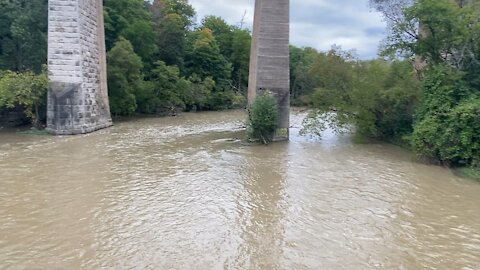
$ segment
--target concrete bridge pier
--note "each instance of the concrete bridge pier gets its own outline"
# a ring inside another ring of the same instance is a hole
[[[103,8],[102,0],[49,0],[48,7],[48,65],[49,79],[47,121],[47,130],[56,135],[69,135],[89,133],[112,125],[109,105],[106,74],[106,59],[104,29]]]
[[[290,21],[289,16],[289,0],[256,0],[255,9],[252,46],[251,51],[249,80],[248,99],[249,104],[253,103],[257,95],[261,95],[268,91],[276,98],[279,106],[279,118],[278,127],[274,135],[274,141],[285,140],[289,140],[289,131],[290,88],[289,47],[289,25]]]

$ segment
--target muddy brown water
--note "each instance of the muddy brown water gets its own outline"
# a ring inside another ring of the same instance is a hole
[[[418,164],[410,152],[388,144],[353,144],[347,136],[339,136],[327,131],[321,140],[297,135],[304,113],[293,112],[290,142],[263,146],[246,146],[236,140],[243,137],[242,124],[245,113],[241,111],[185,114],[178,117],[138,119],[118,123],[112,128],[87,135],[71,137],[58,137],[23,135],[9,131],[0,131],[0,269],[463,269],[480,269],[480,183],[458,178],[445,168]]]

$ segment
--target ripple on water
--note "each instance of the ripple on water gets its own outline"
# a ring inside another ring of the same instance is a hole
[[[347,136],[339,136],[327,130],[321,140],[298,136],[298,129],[305,114],[292,114],[291,142],[263,146],[244,146],[236,140],[242,137],[242,112],[187,114],[176,118],[153,118],[117,123],[115,127],[84,136],[68,137],[25,137],[0,135],[0,268],[147,269],[464,269],[477,269],[480,264],[480,184],[459,179],[445,169],[417,164],[407,151],[385,144],[352,144]]]

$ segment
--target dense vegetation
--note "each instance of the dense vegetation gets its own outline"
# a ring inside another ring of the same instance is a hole
[[[431,0],[370,0],[372,7],[383,13],[388,24],[388,36],[382,44],[381,57],[375,60],[359,60],[354,51],[345,51],[335,45],[327,52],[320,52],[312,48],[290,47],[291,98],[293,105],[308,105],[317,109],[305,122],[307,130],[319,132],[329,126],[339,132],[352,131],[365,136],[410,146],[419,156],[442,164],[456,166],[480,166],[480,21],[480,11],[475,1]],[[109,90],[111,110],[114,115],[153,114],[166,114],[181,110],[216,110],[245,106],[248,77],[248,70],[251,36],[249,31],[238,26],[227,24],[221,17],[207,16],[197,23],[196,12],[187,0],[104,0]],[[46,64],[47,1],[0,0],[0,108],[21,106],[34,124],[39,125],[46,94],[46,75],[42,66]]]
[[[418,155],[431,161],[450,166],[480,166],[480,21],[480,9],[474,1],[428,0],[403,1],[387,0],[371,0],[372,6],[384,14],[389,24],[389,34],[382,45],[382,55],[386,60],[358,61],[352,52],[344,52],[335,47],[329,53],[319,53],[311,49],[292,48],[292,94],[297,103],[311,103],[318,111],[304,122],[307,129],[318,133],[329,126],[340,132],[353,129],[359,134],[369,137],[395,142],[410,146]]]
[[[203,18],[200,24],[196,24],[196,12],[187,0],[105,0],[104,5],[108,71],[108,79],[111,110],[114,115],[131,115],[136,113],[155,114],[166,114],[179,110],[216,110],[244,106],[248,79],[248,70],[251,36],[249,30],[233,25],[229,25],[221,17],[209,16]],[[47,42],[47,0],[34,1],[14,0],[0,0],[0,69],[8,72],[0,72],[0,77],[7,76],[2,85],[9,83],[27,86],[23,82],[27,77],[38,76],[38,80],[45,77],[42,66],[46,64]],[[23,95],[16,105],[24,105],[30,103],[37,103],[38,96]],[[2,94],[11,93],[11,89],[3,88],[0,92],[0,100],[8,99]],[[43,103],[45,98],[46,86],[41,90]],[[0,108],[13,105],[0,102]],[[22,91],[41,91],[36,89],[22,89]],[[12,73],[25,73],[16,77]]]

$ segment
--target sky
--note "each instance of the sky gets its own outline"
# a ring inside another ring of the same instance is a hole
[[[368,5],[368,0],[290,0],[291,9],[290,44],[300,47],[312,47],[324,51],[328,50],[333,44],[338,45],[347,50],[356,49],[356,53],[362,59],[376,58],[379,44],[385,35],[385,25],[380,14],[372,11]],[[197,19],[201,20],[205,15],[214,15],[222,17],[230,24],[240,25],[245,13],[245,24],[250,30],[253,22],[254,8],[254,0],[190,0],[189,2],[197,12]]]

